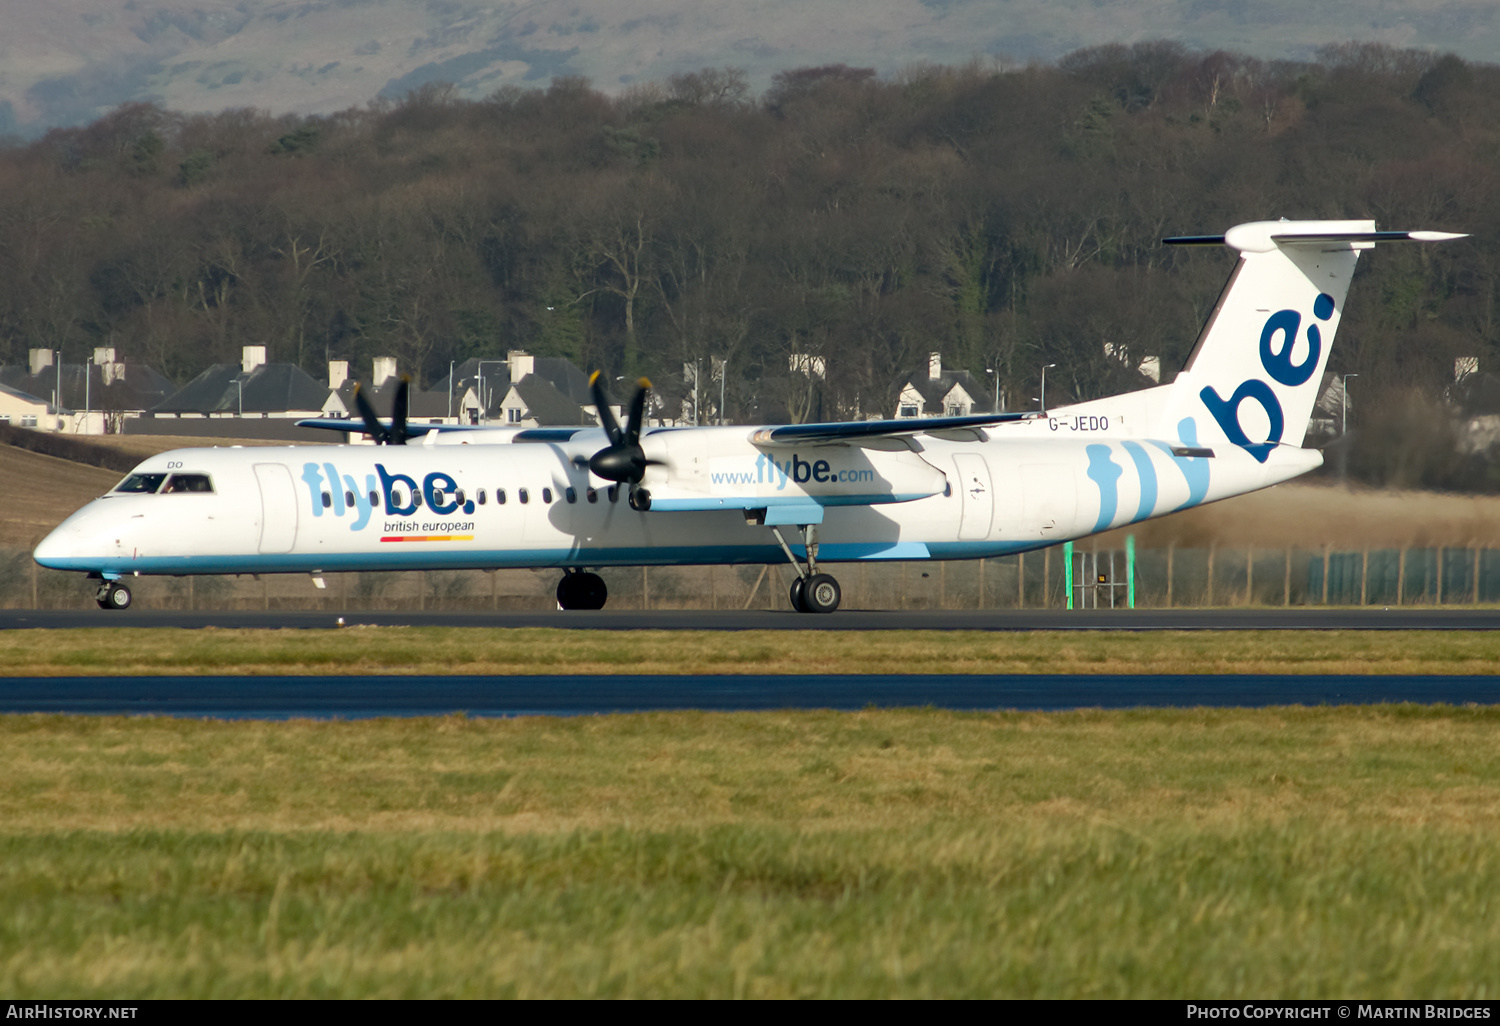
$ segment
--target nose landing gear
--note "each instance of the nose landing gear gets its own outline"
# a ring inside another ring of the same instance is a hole
[[[116,581],[103,581],[96,592],[96,601],[101,609],[114,610],[124,610],[130,606],[132,599],[132,595],[128,587]]]

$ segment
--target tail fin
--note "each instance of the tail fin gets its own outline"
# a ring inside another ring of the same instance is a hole
[[[1241,255],[1184,369],[1174,381],[1159,432],[1192,446],[1237,445],[1263,464],[1277,445],[1299,446],[1304,438],[1359,253],[1382,241],[1437,241],[1465,237],[1449,233],[1376,231],[1374,221],[1283,221],[1240,224],[1223,235],[1164,239],[1165,244],[1225,244]]]

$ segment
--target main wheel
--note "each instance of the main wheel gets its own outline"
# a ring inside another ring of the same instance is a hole
[[[124,610],[130,606],[132,599],[131,591],[126,586],[116,583],[111,583],[100,591],[96,599],[97,603],[102,609],[115,610]]]
[[[597,574],[587,572],[574,575],[580,600],[574,608],[589,610],[599,610],[605,606],[607,599],[607,588],[603,579]]]
[[[564,610],[597,610],[603,608],[607,599],[607,589],[603,580],[595,573],[567,573],[558,584],[556,595],[559,607]]]
[[[808,579],[799,575],[791,585],[789,593],[790,602],[795,611],[804,613],[809,611],[804,604],[806,586]]]
[[[806,580],[802,595],[802,611],[812,613],[831,613],[838,608],[841,598],[841,590],[835,578],[826,574],[816,574]]]

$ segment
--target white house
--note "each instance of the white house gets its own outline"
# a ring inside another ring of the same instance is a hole
[[[919,372],[909,375],[898,394],[895,416],[899,418],[945,416],[962,416],[991,412],[986,391],[973,375],[964,370],[944,371],[940,352],[931,352],[925,374]]]

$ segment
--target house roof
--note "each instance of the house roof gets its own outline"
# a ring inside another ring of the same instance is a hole
[[[95,410],[146,410],[159,403],[175,390],[171,381],[151,368],[140,363],[122,362],[115,365],[118,369],[110,382],[105,384],[105,368],[94,363],[61,365],[60,400],[63,406],[81,410],[87,408]],[[51,397],[54,386],[54,366],[45,367],[38,375],[31,375],[25,367],[10,366],[0,368],[0,382],[27,394]]]
[[[204,371],[176,392],[149,410],[153,413],[244,413],[320,412],[330,391],[293,364],[266,363],[245,374],[239,364],[216,364]]]
[[[552,382],[537,374],[531,374],[510,386],[526,406],[529,414],[539,425],[554,426],[594,425],[594,419],[577,403],[559,391]]]
[[[10,386],[0,382],[0,393],[24,404],[36,404],[44,407],[46,413],[53,413],[57,412],[52,406],[49,400]]]
[[[589,381],[589,376],[569,360],[555,357],[539,357],[534,360],[534,373],[550,382],[558,392],[580,406],[591,406],[593,401]]]
[[[561,357],[532,357],[532,375],[547,381],[558,394],[580,406],[592,407],[592,397],[589,385],[589,376],[569,360]],[[483,361],[483,374],[489,403],[484,413],[490,414],[499,410],[510,387],[517,383],[511,378],[509,361],[485,357]],[[454,366],[452,375],[453,391],[456,401],[466,389],[473,388],[477,396],[481,358],[470,358]],[[433,384],[433,391],[447,395],[451,380],[446,376]]]
[[[448,394],[445,388],[441,390],[422,390],[412,387],[408,394],[408,418],[425,420],[445,419],[450,415]],[[380,386],[360,385],[361,389],[379,416],[388,417],[391,412],[399,379],[389,379]],[[346,381],[335,391],[350,416],[359,416],[353,394],[357,383],[352,379]],[[455,416],[458,412],[456,405],[452,412]],[[454,403],[462,396],[455,395]]]

